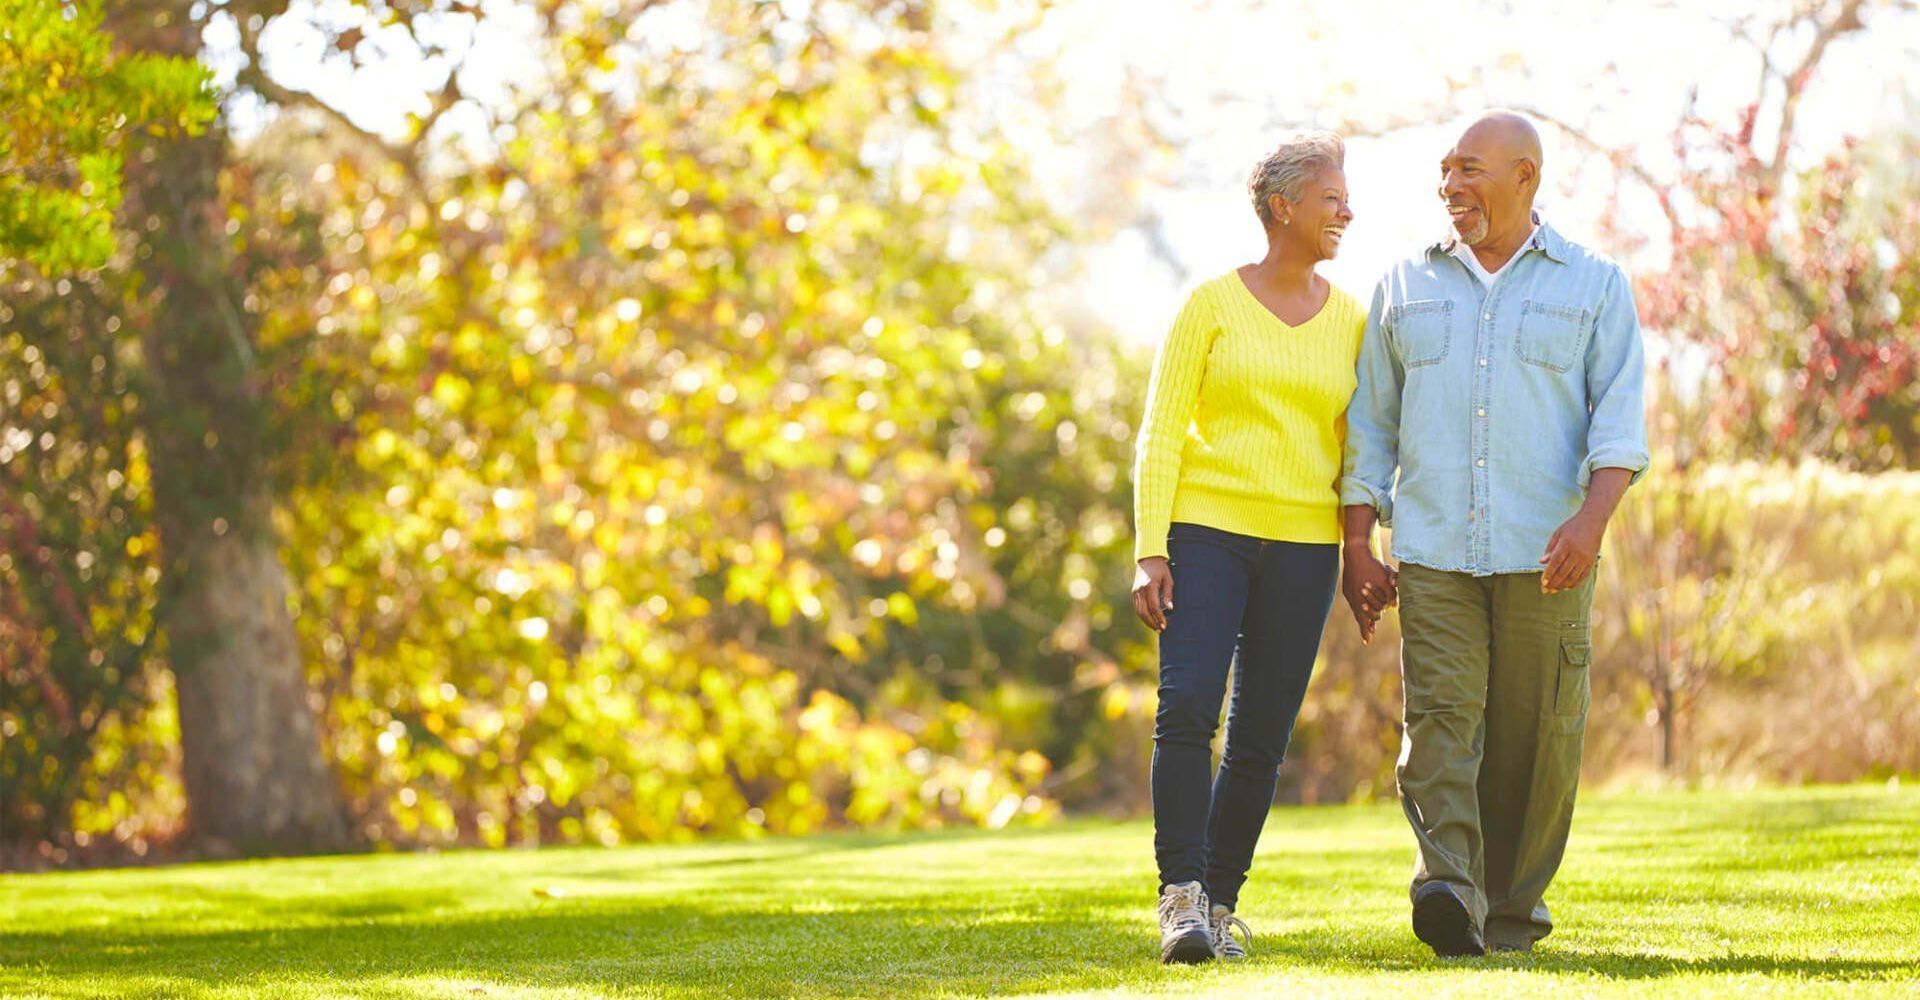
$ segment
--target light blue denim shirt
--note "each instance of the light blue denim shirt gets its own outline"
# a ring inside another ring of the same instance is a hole
[[[1380,280],[1371,301],[1349,413],[1341,491],[1343,505],[1372,505],[1391,532],[1393,556],[1432,569],[1484,575],[1539,571],[1549,537],[1581,507],[1593,469],[1628,468],[1637,482],[1649,463],[1643,404],[1644,363],[1641,333],[1628,280],[1617,264],[1542,225],[1488,288],[1442,242],[1395,266]]]

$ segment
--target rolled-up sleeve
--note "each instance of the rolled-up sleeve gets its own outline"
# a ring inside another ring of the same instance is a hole
[[[1601,468],[1624,468],[1632,473],[1631,483],[1640,480],[1650,462],[1645,425],[1644,392],[1644,354],[1642,336],[1630,284],[1623,272],[1614,267],[1586,355],[1587,389],[1590,409],[1586,456],[1579,472],[1579,487],[1586,490],[1594,471]]]
[[[1390,342],[1390,327],[1385,318],[1385,281],[1375,288],[1368,314],[1357,363],[1356,386],[1346,414],[1347,430],[1339,492],[1343,506],[1374,506],[1382,526],[1392,527],[1392,488],[1398,465],[1400,408],[1404,372]]]

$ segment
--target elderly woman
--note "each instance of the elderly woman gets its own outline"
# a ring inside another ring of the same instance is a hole
[[[1337,482],[1365,315],[1364,306],[1314,272],[1318,262],[1334,257],[1350,220],[1340,137],[1317,130],[1291,137],[1256,166],[1249,181],[1250,199],[1267,238],[1265,258],[1203,282],[1193,290],[1158,352],[1149,385],[1134,469],[1136,548],[1135,611],[1159,636],[1160,682],[1151,773],[1163,962],[1182,963],[1244,957],[1252,934],[1233,912],[1275,791],[1276,776],[1306,689],[1338,579],[1341,533]],[[1225,747],[1217,773],[1210,773],[1211,749],[1231,664],[1236,662]]]

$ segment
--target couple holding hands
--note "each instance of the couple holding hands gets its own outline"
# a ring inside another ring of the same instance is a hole
[[[1573,810],[1588,703],[1593,570],[1607,523],[1627,487],[1646,470],[1642,341],[1628,279],[1614,262],[1561,236],[1532,209],[1543,170],[1539,134],[1523,116],[1498,110],[1475,120],[1440,161],[1440,193],[1453,232],[1389,269],[1364,305],[1316,274],[1351,222],[1339,136],[1317,131],[1289,138],[1254,169],[1248,187],[1269,246],[1264,258],[1198,285],[1156,355],[1135,455],[1136,613],[1159,634],[1159,695],[1151,773],[1163,962],[1245,957],[1252,933],[1234,913],[1338,585],[1366,642],[1387,606],[1400,607],[1404,722],[1396,785],[1419,850],[1411,887],[1413,932],[1442,957],[1528,949],[1553,928],[1542,897],[1563,856]],[[1224,699],[1229,704],[1224,753],[1212,774],[1210,748]],[[1373,551],[1374,524],[1390,527],[1394,570]]]

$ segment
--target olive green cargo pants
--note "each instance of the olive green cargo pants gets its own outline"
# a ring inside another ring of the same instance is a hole
[[[1590,616],[1595,573],[1571,590],[1543,595],[1538,572],[1480,577],[1402,563],[1399,574],[1404,710],[1403,746],[1396,771],[1402,806],[1417,836],[1419,853],[1411,889],[1437,879],[1453,885],[1489,944],[1527,949],[1553,927],[1542,897],[1561,862],[1570,829],[1589,702]]]

